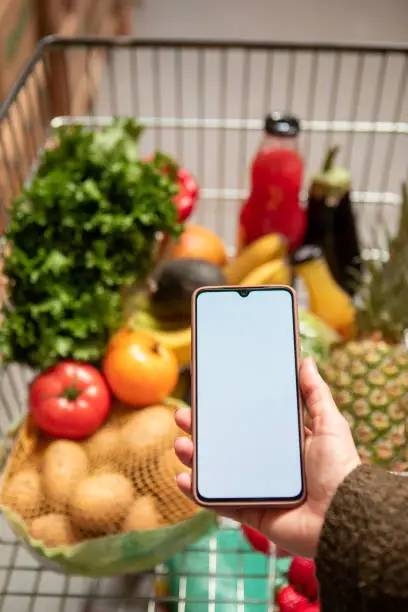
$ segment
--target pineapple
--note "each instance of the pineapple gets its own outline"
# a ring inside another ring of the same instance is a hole
[[[328,359],[320,365],[322,374],[332,391],[335,401],[349,423],[362,461],[374,463],[392,471],[408,471],[408,448],[407,444],[408,422],[408,352],[404,342],[404,335],[408,327],[408,198],[407,189],[404,184],[400,222],[396,237],[388,240],[389,259],[385,262],[381,261],[371,262],[367,265],[366,274],[362,280],[356,307],[357,337],[333,347]]]

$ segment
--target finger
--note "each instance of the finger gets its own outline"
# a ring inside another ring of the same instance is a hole
[[[307,409],[313,420],[317,417],[322,417],[329,418],[333,416],[337,418],[340,414],[336,406],[329,388],[320,375],[313,358],[308,357],[301,363],[300,372],[300,381],[301,389]]]
[[[181,437],[176,439],[174,445],[175,451],[177,456],[183,464],[187,467],[191,468],[192,464],[193,456],[193,444],[191,440],[185,437]]]
[[[176,476],[176,481],[178,486],[184,495],[186,495],[189,499],[193,499],[192,492],[192,485],[191,474],[185,473],[181,473]]]
[[[181,408],[176,411],[175,415],[175,419],[178,426],[179,427],[188,434],[191,434],[191,410],[187,408]]]
[[[304,428],[305,436],[308,437],[312,436],[312,432],[309,428],[305,426]]]

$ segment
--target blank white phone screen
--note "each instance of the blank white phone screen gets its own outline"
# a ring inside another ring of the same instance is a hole
[[[241,297],[236,290],[209,290],[200,292],[196,299],[196,415],[197,487],[199,496],[204,500],[292,500],[302,495],[302,473],[297,382],[296,351],[292,294],[287,289],[268,289],[251,290],[247,297]]]

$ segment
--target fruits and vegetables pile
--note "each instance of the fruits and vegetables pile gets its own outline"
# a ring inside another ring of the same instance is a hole
[[[322,167],[310,182],[307,212],[299,199],[305,163],[294,147],[262,145],[251,167],[251,191],[239,214],[236,253],[230,258],[220,235],[190,220],[199,199],[199,185],[191,173],[161,151],[142,159],[137,149],[143,128],[132,120],[119,119],[97,132],[77,125],[56,129],[52,145],[43,154],[34,177],[14,203],[8,232],[4,273],[7,278],[7,295],[0,332],[0,351],[4,365],[17,361],[37,372],[28,394],[29,415],[21,427],[3,479],[0,502],[13,527],[37,550],[58,560],[67,570],[99,574],[142,568],[200,536],[215,519],[210,513],[199,511],[177,493],[173,480],[179,468],[171,447],[177,434],[172,419],[176,398],[188,400],[191,338],[191,294],[201,286],[291,284],[301,279],[309,296],[308,310],[299,312],[302,352],[313,354],[351,426],[362,458],[399,471],[407,468],[406,419],[408,407],[408,356],[401,340],[407,327],[408,197],[404,186],[401,219],[396,236],[388,240],[389,259],[362,266],[358,236],[352,207],[350,172],[335,166],[337,148],[330,150]],[[134,535],[152,532],[162,534],[147,543]],[[270,137],[279,122],[269,116],[265,128]],[[298,124],[292,121],[284,139],[298,130]],[[113,539],[116,553],[103,547]]]
[[[205,286],[235,285],[246,286],[282,284],[291,284],[292,272],[287,258],[288,254],[285,242],[279,234],[269,234],[260,238],[243,250],[236,256],[227,260],[226,250],[217,236],[205,228],[188,224],[175,248],[177,259],[172,252],[169,259],[162,262],[150,279],[148,290],[139,292],[129,299],[129,313],[128,326],[134,330],[147,330],[161,343],[174,351],[181,367],[187,367],[190,361],[191,341],[191,297],[194,289]],[[311,312],[300,311],[300,328],[303,352],[317,356],[327,355],[330,345],[339,338],[338,332]],[[201,239],[206,236],[205,242]]]
[[[408,196],[406,184],[402,186],[400,218],[395,234],[391,236],[386,223],[377,222],[370,247],[384,255],[363,263],[357,225],[352,204],[352,184],[349,170],[335,164],[339,149],[334,147],[328,151],[322,167],[312,178],[308,185],[307,207],[302,206],[300,196],[305,164],[293,144],[301,127],[296,118],[275,113],[266,118],[263,141],[253,161],[251,171],[251,191],[241,210],[238,231],[238,251],[244,255],[269,233],[276,233],[285,237],[288,254],[285,260],[294,276],[302,281],[307,290],[310,312],[339,334],[337,341],[318,355],[318,366],[332,390],[337,404],[349,423],[362,460],[375,463],[387,469],[399,472],[408,470],[407,418],[408,410],[408,357],[405,338],[408,325],[407,295],[408,291]],[[255,283],[281,282],[281,276],[268,277],[257,274],[278,265],[269,261],[257,269],[251,281]]]
[[[190,300],[193,289],[205,283],[214,285],[226,283],[246,286],[296,283],[299,279],[306,288],[309,303],[308,310],[299,312],[302,353],[314,355],[325,379],[330,385],[337,403],[350,424],[362,460],[376,463],[385,468],[400,472],[408,469],[407,421],[408,403],[408,356],[404,342],[404,333],[408,326],[408,319],[405,296],[408,292],[408,279],[406,272],[408,261],[408,200],[406,187],[403,185],[400,223],[395,236],[388,241],[389,258],[386,263],[382,259],[362,265],[356,223],[351,205],[351,180],[348,170],[334,166],[337,147],[329,151],[322,170],[316,173],[310,184],[307,219],[295,227],[303,227],[303,232],[290,233],[284,216],[287,196],[293,208],[293,184],[287,194],[286,183],[278,182],[279,171],[285,176],[285,165],[299,173],[298,152],[286,152],[281,160],[275,150],[271,159],[268,152],[261,151],[253,162],[260,167],[252,178],[262,182],[268,164],[277,164],[278,174],[273,174],[274,183],[267,188],[254,182],[250,198],[245,204],[240,218],[236,256],[228,259],[219,238],[208,230],[188,224],[173,252],[173,257],[183,258],[164,261],[152,281],[149,292],[141,298],[130,321],[133,328],[151,329],[157,339],[177,352],[180,364],[188,366],[190,343]],[[264,233],[256,231],[251,241],[245,227],[252,206],[259,226],[272,228],[274,221],[276,230]],[[258,207],[265,191],[273,214],[271,219],[267,209]],[[272,225],[261,225],[264,218]],[[297,163],[290,164],[291,154]]]
[[[96,132],[78,126],[56,129],[52,146],[45,151],[36,174],[15,202],[7,235],[8,253],[4,265],[8,292],[0,334],[2,364],[16,362],[30,367],[36,372],[28,391],[28,414],[17,431],[12,451],[8,459],[0,492],[0,506],[13,528],[43,557],[58,563],[65,571],[96,576],[147,569],[206,533],[215,522],[214,514],[200,510],[179,492],[174,476],[183,469],[172,449],[178,432],[173,415],[180,403],[175,398],[180,373],[179,355],[148,330],[132,329],[127,314],[133,295],[142,295],[153,270],[161,259],[163,244],[179,237],[184,229],[182,222],[190,215],[198,196],[198,185],[190,174],[161,152],[142,160],[137,151],[142,128],[132,120],[115,120],[112,125]]]

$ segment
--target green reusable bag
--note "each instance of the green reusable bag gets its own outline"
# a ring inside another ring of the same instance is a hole
[[[208,535],[170,559],[166,564],[168,572],[168,588],[169,598],[173,603],[167,604],[172,612],[176,612],[178,605],[185,603],[184,612],[206,612],[210,609],[214,612],[266,612],[271,609],[271,605],[274,599],[274,559],[253,551],[238,528],[229,526],[218,529],[214,534]]]
[[[108,536],[86,541],[73,546],[65,546],[48,549],[40,543],[31,539],[23,522],[18,516],[7,508],[0,507],[11,528],[21,537],[25,546],[38,561],[50,569],[68,574],[90,577],[104,577],[130,573],[135,573],[153,569],[158,563],[165,560],[200,538],[215,526],[216,522],[215,514],[207,511],[201,511],[185,521],[164,528]]]

